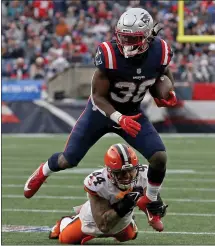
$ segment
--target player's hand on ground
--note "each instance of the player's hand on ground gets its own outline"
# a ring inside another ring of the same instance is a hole
[[[169,94],[169,96],[167,100],[163,99],[154,98],[154,100],[157,106],[160,107],[171,107],[176,105],[177,103],[177,99],[174,91],[170,91]]]
[[[162,200],[158,200],[147,204],[147,206],[146,207],[151,214],[161,216],[159,217],[164,217],[166,214],[168,205],[164,204]]]
[[[119,118],[119,124],[125,132],[126,132],[133,137],[137,137],[136,136],[141,129],[141,125],[137,122],[135,121],[140,118],[142,114],[140,113],[138,114],[133,116],[129,116],[123,115]]]

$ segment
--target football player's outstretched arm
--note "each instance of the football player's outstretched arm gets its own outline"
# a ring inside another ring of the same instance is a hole
[[[107,233],[117,224],[120,219],[119,215],[118,215],[114,209],[112,209],[110,204],[109,201],[103,198],[98,196],[94,196],[89,194],[89,198],[91,206],[92,214],[97,226],[101,232],[106,233]]]
[[[98,69],[96,69],[96,70],[93,77],[92,84],[92,94],[93,100],[95,104],[102,113],[109,117],[110,117],[110,115],[116,111],[107,98],[108,96],[109,89],[110,83],[105,73]]]
[[[93,217],[100,231],[104,233],[108,233],[119,221],[122,218],[127,214],[133,211],[133,210],[136,205],[136,203],[142,194],[143,191],[141,187],[139,189],[133,192],[131,192],[125,195],[124,198],[115,203],[111,205],[110,205],[109,201],[99,196],[94,196],[89,194],[89,198]]]

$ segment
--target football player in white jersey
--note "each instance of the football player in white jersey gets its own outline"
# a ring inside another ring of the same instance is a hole
[[[87,176],[84,181],[84,188],[88,196],[88,200],[82,205],[76,209],[77,215],[75,216],[66,216],[61,218],[52,229],[49,235],[49,239],[59,239],[60,242],[65,244],[84,244],[85,242],[97,237],[113,237],[120,242],[136,239],[138,231],[137,227],[133,218],[133,211],[136,205],[137,206],[146,213],[150,225],[158,220],[161,224],[163,222],[159,219],[165,215],[167,205],[164,204],[159,196],[157,201],[149,203],[146,208],[141,208],[141,200],[144,196],[144,192],[147,185],[147,166],[139,164],[137,156],[135,152],[131,147],[124,144],[115,144],[109,148],[104,157],[105,167],[94,172]],[[164,230],[162,225],[158,229],[158,231]]]

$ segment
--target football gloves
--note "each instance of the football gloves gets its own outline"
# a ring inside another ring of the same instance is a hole
[[[125,194],[124,198],[119,201],[119,202],[112,204],[112,207],[121,218],[125,216],[127,213],[131,212],[136,205],[136,203],[138,200],[143,194],[143,188],[141,187],[135,187],[132,192],[130,192],[127,194]]]
[[[170,91],[169,94],[169,96],[167,100],[163,99],[154,98],[154,100],[157,106],[160,107],[172,107],[176,105],[177,103],[177,99],[174,91]]]
[[[162,200],[158,200],[147,204],[146,207],[151,214],[161,216],[159,217],[164,217],[166,214],[168,205],[165,205]]]
[[[135,121],[140,118],[142,114],[140,113],[138,114],[133,116],[129,116],[123,115],[119,118],[119,124],[124,131],[133,137],[137,137],[136,136],[141,129],[141,125],[137,122]]]

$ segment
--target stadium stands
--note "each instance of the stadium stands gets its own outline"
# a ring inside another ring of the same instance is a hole
[[[110,40],[113,35],[116,22],[122,12],[131,7],[141,6],[149,11],[153,16],[156,21],[161,23],[165,27],[161,34],[164,39],[170,43],[175,54],[171,64],[176,80],[180,81],[195,82],[215,82],[215,44],[194,44],[188,43],[184,44],[176,42],[177,30],[177,1],[159,1],[155,0],[147,1],[142,0],[126,1],[96,1],[78,0],[74,1],[68,0],[39,1],[35,0],[25,0],[21,1],[2,1],[2,77],[8,79],[24,79],[29,78],[33,79],[50,78],[71,64],[76,63],[93,66],[93,58],[98,43],[104,40]],[[192,35],[215,35],[215,1],[186,1],[185,8],[185,34]]]

